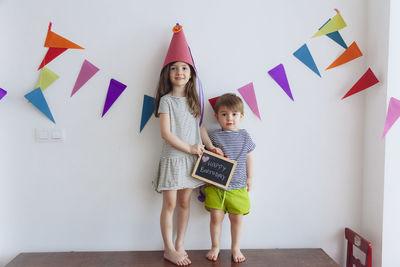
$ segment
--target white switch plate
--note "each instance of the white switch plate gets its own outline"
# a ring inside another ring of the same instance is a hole
[[[65,131],[64,129],[54,128],[47,128],[49,129],[41,128],[36,128],[35,131],[35,136],[36,142],[64,142],[65,136]]]

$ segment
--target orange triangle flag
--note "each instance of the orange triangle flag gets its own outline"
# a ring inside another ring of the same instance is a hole
[[[67,48],[76,49],[84,49],[84,48],[78,45],[59,35],[51,31],[51,25],[52,27],[51,21],[49,25],[48,31],[45,42],[45,47]]]
[[[363,55],[356,43],[357,42],[353,42],[334,62],[329,66],[326,69],[326,70],[342,65]]]

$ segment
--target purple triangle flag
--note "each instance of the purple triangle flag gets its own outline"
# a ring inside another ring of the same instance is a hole
[[[88,61],[86,60],[84,60],[80,72],[76,81],[73,89],[71,93],[71,98],[85,83],[99,71],[99,68],[98,68]]]
[[[294,101],[290,87],[288,81],[283,64],[280,64],[268,71],[268,73],[275,81],[285,92],[290,98]]]
[[[7,91],[1,88],[0,89],[0,101],[7,93]]]
[[[114,79],[111,79],[110,82],[106,98],[105,104],[103,110],[102,117],[106,114],[109,109],[114,103],[126,88],[127,86],[124,84]]]
[[[253,112],[257,117],[261,120],[261,119],[257,103],[257,101],[253,85],[253,83],[252,82],[238,89],[239,92],[242,96]]]
[[[393,97],[391,97],[389,104],[388,110],[385,123],[384,130],[382,137],[383,138],[385,137],[387,133],[400,116],[400,100],[397,99]]]

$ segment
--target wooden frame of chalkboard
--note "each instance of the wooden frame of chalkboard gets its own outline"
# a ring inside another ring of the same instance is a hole
[[[214,185],[221,188],[226,190],[229,185],[231,179],[237,164],[237,162],[233,160],[228,159],[219,155],[208,151],[204,151],[201,157],[199,157],[195,165],[192,175],[193,177]]]

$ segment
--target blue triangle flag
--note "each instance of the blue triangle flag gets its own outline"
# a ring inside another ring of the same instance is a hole
[[[37,88],[24,96],[28,101],[29,101],[38,109],[52,121],[55,123],[55,121],[49,108],[45,98],[40,87]]]
[[[306,44],[305,44],[292,54],[297,58],[314,72],[319,76],[321,77],[320,73],[308,48]]]
[[[153,113],[154,109],[155,100],[153,97],[146,95],[145,94],[143,100],[142,115],[141,119],[140,132],[141,132],[148,121],[151,117]]]

